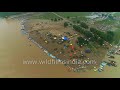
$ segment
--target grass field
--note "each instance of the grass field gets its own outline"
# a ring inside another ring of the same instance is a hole
[[[4,17],[8,16],[15,15],[23,13],[24,12],[0,12],[0,17]]]
[[[32,18],[37,19],[49,19],[60,18],[52,13],[48,12],[41,12],[43,13],[39,13],[37,14],[32,16]]]
[[[67,18],[69,16],[70,17],[74,17],[73,20],[75,19],[85,19],[85,15],[86,16],[90,15],[91,12],[54,12],[57,14],[63,17]],[[42,14],[40,13],[33,16],[32,18],[37,19],[49,19],[60,18],[54,14],[50,12],[42,12]],[[76,17],[77,17],[78,18],[76,18]]]
[[[120,16],[120,12],[116,12],[115,14],[114,12],[114,16]]]
[[[117,21],[113,20],[106,19],[101,21],[96,21],[97,24],[101,24],[110,25],[116,24],[114,23]]]
[[[118,43],[120,39],[120,29],[118,29],[113,33],[115,34],[114,39],[114,44],[118,44]]]
[[[71,21],[87,21],[87,18],[85,17],[79,17],[75,18],[72,18]]]
[[[65,18],[69,16],[70,17],[83,16],[87,16],[91,14],[91,12],[55,12],[61,16],[65,17]]]

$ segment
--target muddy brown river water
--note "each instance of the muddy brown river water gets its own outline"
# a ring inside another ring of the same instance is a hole
[[[46,55],[43,51],[30,41],[29,40],[26,35],[24,35],[20,32],[21,24],[20,26],[20,21],[16,20],[10,20],[0,19],[0,77],[10,77],[14,78],[19,77],[30,78],[28,77],[37,78],[35,77],[44,78],[84,78],[90,78],[99,77],[97,78],[106,77],[120,77],[120,65],[119,67],[120,61],[120,56],[117,56],[116,58],[119,63],[118,62],[118,67],[114,68],[115,67],[106,67],[104,72],[99,73],[97,72],[91,71],[78,73],[72,72],[68,72],[67,68],[63,65],[62,64],[48,65],[44,65],[38,64],[40,65],[35,65],[23,64],[23,60],[33,59],[42,60],[51,59],[50,57]]]

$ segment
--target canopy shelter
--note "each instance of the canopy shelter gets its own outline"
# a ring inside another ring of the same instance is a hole
[[[86,49],[85,52],[86,53],[91,53],[91,50],[90,49]]]
[[[69,40],[67,36],[63,36],[62,38],[64,41],[68,41]]]

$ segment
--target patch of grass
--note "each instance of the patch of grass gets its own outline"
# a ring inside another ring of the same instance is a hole
[[[0,12],[0,17],[2,17],[14,15],[22,14],[24,12]]]
[[[114,35],[115,33],[114,38],[114,44],[118,44],[118,43],[120,39],[120,29],[118,29],[114,31]]]
[[[41,14],[40,13],[32,16],[33,19],[50,19],[48,20],[53,19],[57,18],[58,20],[59,17],[49,12],[45,12]]]
[[[114,20],[107,19],[100,21],[96,21],[97,24],[102,24],[107,25],[111,25],[115,24],[116,21]]]
[[[120,12],[117,12],[113,15],[116,16],[120,16]]]
[[[70,19],[72,20],[70,21],[75,22],[77,23],[77,21],[84,22],[82,21],[87,21],[87,18],[85,17],[79,17],[75,18]]]
[[[66,18],[69,16],[70,17],[83,16],[87,16],[91,14],[91,12],[55,12],[58,14]]]

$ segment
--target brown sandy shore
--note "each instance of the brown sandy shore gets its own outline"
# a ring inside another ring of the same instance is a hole
[[[2,20],[4,19],[0,20],[0,77],[32,77],[34,78],[39,77],[44,78],[48,77],[52,78],[57,77],[64,78],[86,78],[97,77],[99,78],[104,77],[102,78],[109,77],[120,77],[120,66],[118,65],[118,67],[114,68],[115,67],[108,68],[110,67],[106,67],[104,72],[99,73],[92,71],[87,72],[83,73],[68,72],[68,71],[64,65],[58,65],[60,64],[54,65],[27,65],[23,64],[23,60],[25,60],[28,58],[36,59],[42,60],[51,59],[50,57],[46,55],[43,51],[30,41],[25,35],[21,34],[20,30],[21,28],[21,24],[20,26],[21,21],[17,20]],[[119,63],[117,63],[120,64],[120,60],[119,61],[120,56],[116,56],[116,59]]]

